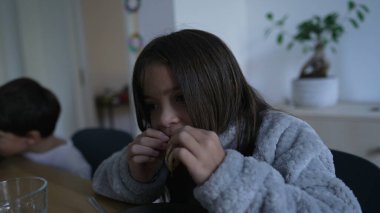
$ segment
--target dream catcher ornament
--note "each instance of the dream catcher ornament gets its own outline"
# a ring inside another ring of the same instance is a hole
[[[130,33],[127,40],[129,50],[134,53],[136,54],[141,50],[142,50],[144,44],[142,35],[141,34],[138,29],[138,13],[141,6],[141,0],[124,0],[124,6],[130,18],[131,22],[131,28]]]

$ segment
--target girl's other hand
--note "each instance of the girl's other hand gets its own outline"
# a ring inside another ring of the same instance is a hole
[[[209,131],[188,126],[185,126],[177,131],[170,139],[169,143],[172,143],[175,148],[173,150],[173,157],[183,163],[192,177],[195,183],[199,185],[205,182],[218,167],[221,163],[225,156],[225,152],[219,140],[219,138],[215,132]]]
[[[166,149],[169,137],[162,132],[154,129],[147,129],[135,138],[135,140],[128,145],[128,164],[131,174],[135,179],[139,181],[144,182],[151,180],[162,164],[162,160]]]

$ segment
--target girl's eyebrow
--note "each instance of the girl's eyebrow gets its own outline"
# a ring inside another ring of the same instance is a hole
[[[165,89],[162,93],[162,94],[166,95],[170,93],[179,91],[180,89],[180,87],[179,86],[175,86],[175,87]]]
[[[168,88],[162,91],[162,94],[165,95],[169,94],[170,93],[181,91],[179,86],[174,86],[176,87]],[[145,94],[144,94],[144,99],[152,99],[154,98],[149,95]]]

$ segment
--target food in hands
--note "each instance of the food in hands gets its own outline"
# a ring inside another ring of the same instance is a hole
[[[179,163],[180,162],[173,157],[173,152],[174,146],[171,144],[170,144],[166,151],[165,159],[165,163],[170,173],[172,173],[177,166],[178,166]]]

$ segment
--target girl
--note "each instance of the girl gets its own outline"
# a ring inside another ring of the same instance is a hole
[[[138,124],[142,132],[124,149],[103,162],[96,172],[93,181],[93,188],[97,193],[126,202],[139,204],[150,203],[167,192],[167,202],[199,204],[211,212],[352,212],[360,212],[360,207],[357,200],[349,188],[335,176],[332,156],[329,150],[310,126],[304,122],[285,113],[273,110],[249,85],[245,79],[234,56],[222,40],[212,34],[198,30],[183,30],[154,39],[146,46],[139,56],[134,67],[133,88]],[[172,158],[180,164],[170,173],[164,161],[167,148]]]

